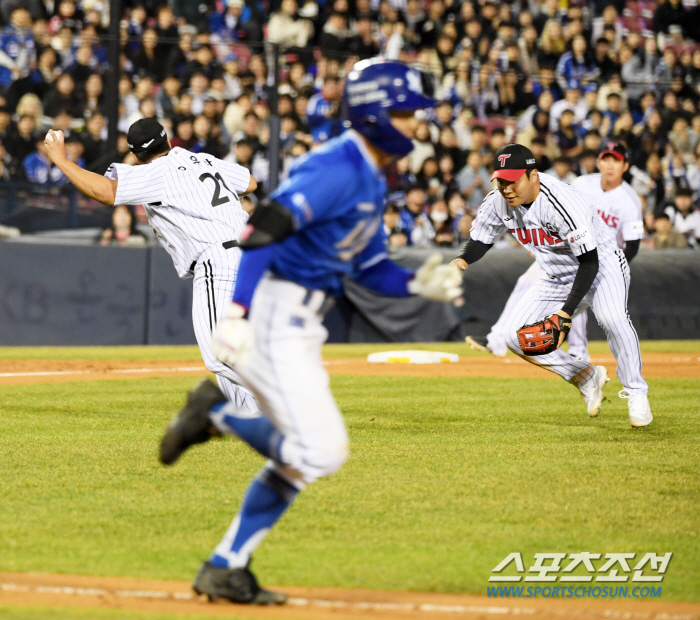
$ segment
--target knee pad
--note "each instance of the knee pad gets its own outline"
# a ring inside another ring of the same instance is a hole
[[[304,479],[307,484],[323,477],[331,475],[338,471],[348,457],[348,447],[346,443],[341,444],[329,445],[308,448],[305,453],[304,463],[300,468],[303,475]]]

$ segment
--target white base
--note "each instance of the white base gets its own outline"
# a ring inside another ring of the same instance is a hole
[[[442,352],[413,350],[406,350],[404,351],[392,351],[372,353],[368,357],[367,361],[370,363],[389,363],[412,364],[426,364],[455,363],[459,362],[459,355]]]

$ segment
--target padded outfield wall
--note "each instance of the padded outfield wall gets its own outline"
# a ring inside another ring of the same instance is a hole
[[[0,242],[0,345],[78,345],[195,344],[191,320],[192,280],[178,280],[170,258],[161,247],[124,248]],[[350,282],[346,293],[326,316],[330,342],[394,342],[462,340],[466,334],[485,335],[500,313],[518,277],[526,270],[533,260],[522,250],[493,251],[466,272],[464,282],[466,304],[459,308],[415,298],[397,300],[375,295]],[[642,339],[700,339],[700,253],[689,250],[641,252],[631,265],[632,279],[628,310]],[[395,254],[396,261],[415,269],[431,251],[406,249]],[[589,322],[589,339],[604,339],[603,332],[592,318]],[[447,261],[455,255],[454,250],[444,252]]]

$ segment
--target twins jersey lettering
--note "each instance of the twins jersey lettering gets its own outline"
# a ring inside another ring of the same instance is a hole
[[[576,257],[597,248],[600,260],[613,254],[617,248],[612,231],[595,212],[591,200],[567,184],[547,175],[540,175],[540,192],[529,208],[521,206],[511,209],[498,190],[491,191],[482,203],[470,235],[473,240],[492,245],[504,232],[509,231],[531,253],[548,276],[566,282],[572,282],[580,265]]]
[[[572,186],[593,200],[594,207],[605,224],[614,231],[618,247],[624,248],[626,241],[639,240],[644,237],[644,229],[642,217],[642,206],[640,198],[628,183],[624,180],[616,189],[604,191],[601,185],[601,176],[599,172],[578,177],[572,184]]]
[[[149,164],[133,166],[122,164],[112,164],[104,176],[118,180],[115,204],[144,205],[149,221],[161,243],[171,256],[179,276],[184,279],[191,276],[191,266],[203,252],[213,245],[238,238],[249,218],[240,205],[239,194],[246,191],[250,182],[250,173],[246,168],[202,153],[194,153],[176,146],[167,155],[159,157]]]

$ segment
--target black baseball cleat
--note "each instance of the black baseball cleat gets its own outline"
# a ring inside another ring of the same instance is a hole
[[[269,591],[260,587],[254,575],[248,568],[231,569],[215,567],[208,560],[201,567],[192,585],[195,592],[200,595],[207,595],[210,602],[219,599],[226,599],[234,603],[256,605],[283,605],[287,600],[287,594]]]
[[[221,434],[212,423],[208,414],[213,406],[227,400],[223,393],[210,379],[203,379],[194,389],[189,392],[186,404],[176,417],[169,423],[160,445],[160,461],[165,465],[171,465],[176,462],[183,452],[192,445],[205,442],[215,435],[220,438]]]

